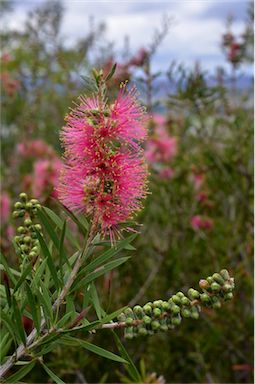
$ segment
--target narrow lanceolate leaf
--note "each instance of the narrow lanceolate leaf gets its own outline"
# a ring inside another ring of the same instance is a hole
[[[30,273],[32,269],[32,265],[33,264],[29,263],[22,273],[17,283],[14,288],[14,293],[16,292],[25,280]]]
[[[23,326],[22,317],[21,313],[16,300],[14,296],[12,296],[12,302],[14,322],[15,322],[16,326],[14,330],[17,334],[24,345],[26,345],[26,336],[25,331]]]
[[[98,319],[100,320],[105,313],[103,309],[101,307],[99,299],[96,288],[93,282],[91,285],[90,294],[91,292],[91,301],[93,305],[97,315]]]
[[[36,363],[35,359],[34,361],[31,361],[31,362],[20,369],[15,373],[9,377],[7,378],[5,382],[10,383],[15,383],[19,382],[19,380],[26,376],[34,367]]]
[[[85,236],[87,232],[89,225],[85,218],[82,219],[82,221],[71,211],[66,207],[59,203],[62,208],[65,212],[77,226],[82,234]]]
[[[11,269],[12,268],[9,268],[8,264],[3,254],[0,251],[0,261],[3,266],[5,271],[10,279],[15,286],[16,283],[16,279]]]
[[[41,263],[36,270],[36,271],[33,278],[31,285],[31,289],[33,290],[33,289],[37,288],[40,281],[41,280],[44,273],[47,262],[47,259],[44,259]]]
[[[6,328],[9,332],[13,339],[15,343],[17,342],[17,338],[15,332],[14,333],[15,325],[14,320],[7,314],[2,311],[1,310],[0,316],[1,322],[4,323],[4,324]]]
[[[81,280],[78,280],[76,284],[74,284],[72,291],[81,287],[87,284],[108,272],[113,269],[116,268],[127,261],[130,257],[123,257],[116,260],[114,260],[106,264],[98,269],[98,270],[91,273],[87,276]]]
[[[97,346],[86,341],[85,341],[75,338],[68,336],[65,338],[67,339],[71,342],[72,340],[75,344],[76,343],[82,347],[98,355],[108,359],[122,363],[127,363],[127,361],[121,357],[100,347]]]
[[[48,328],[50,328],[50,327],[53,322],[53,315],[52,308],[49,304],[48,300],[47,299],[44,295],[44,291],[42,294],[38,289],[37,294],[37,296],[38,298],[43,311],[46,322],[47,322]]]
[[[112,67],[108,75],[106,76],[105,81],[109,81],[111,79],[115,72],[117,66],[116,62]]]
[[[59,240],[54,227],[48,218],[47,214],[43,211],[43,207],[42,209],[38,210],[38,215],[40,220],[44,227],[54,244],[57,249],[59,248]]]
[[[36,303],[36,301],[34,295],[31,290],[30,286],[26,283],[26,289],[28,301],[30,308],[33,320],[38,334],[40,333],[40,320],[39,315],[40,311],[38,311],[38,306]]]
[[[55,376],[57,375],[53,373],[45,364],[41,363],[41,365],[42,365],[44,369],[54,382],[58,384],[66,384],[57,376]]]
[[[115,341],[117,347],[121,355],[129,364],[126,368],[126,369],[134,381],[134,382],[139,383],[143,382],[142,381],[142,379],[138,371],[128,353],[124,347],[116,333],[113,331],[112,331]]]
[[[62,230],[64,221],[50,209],[46,207],[43,207],[44,210],[57,227],[61,230]],[[66,236],[70,242],[73,246],[79,249],[81,248],[75,237],[74,237],[72,232],[67,228],[66,229]]]
[[[1,337],[0,350],[0,361],[2,362],[4,357],[6,356],[9,350],[12,343],[12,339],[9,332],[7,331],[4,336],[2,333]]]
[[[36,233],[40,243],[42,251],[44,255],[47,260],[47,264],[49,269],[51,273],[51,276],[54,282],[56,287],[59,288],[61,287],[61,282],[60,282],[58,277],[56,268],[51,254],[48,248],[46,243],[40,233],[36,229]]]
[[[60,257],[59,263],[59,267],[62,274],[63,272],[63,265],[65,262],[68,266],[70,270],[71,268],[71,266],[65,251],[64,246],[64,242],[66,231],[66,219],[63,224],[63,227],[61,232],[61,236],[59,244],[59,250],[58,248],[59,254],[59,259]]]

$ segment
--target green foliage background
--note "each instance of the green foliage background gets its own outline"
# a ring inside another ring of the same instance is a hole
[[[178,153],[171,165],[176,175],[169,181],[162,180],[152,171],[149,187],[152,193],[148,196],[144,210],[136,220],[144,225],[135,245],[137,250],[129,262],[99,281],[98,287],[103,307],[107,311],[113,311],[129,303],[138,295],[139,304],[158,298],[166,299],[176,291],[196,287],[199,279],[225,267],[230,269],[236,280],[236,291],[234,300],[215,313],[209,311],[198,321],[187,320],[175,331],[125,342],[126,349],[136,364],[143,371],[144,382],[161,382],[157,379],[149,379],[150,374],[154,372],[170,383],[248,383],[252,382],[253,346],[253,134],[252,84],[244,93],[227,89],[223,83],[213,87],[208,85],[206,74],[176,71],[174,75],[178,90],[165,100],[168,133],[178,137]],[[2,88],[2,188],[9,193],[14,201],[20,190],[23,169],[14,170],[12,164],[16,144],[34,138],[42,138],[60,152],[58,136],[68,109],[74,99],[85,90],[79,75],[88,73],[92,66],[100,65],[107,61],[107,43],[102,49],[103,58],[91,60],[95,44],[102,35],[105,26],[99,25],[71,48],[66,48],[59,33],[62,13],[61,5],[54,2],[29,16],[24,33],[2,32],[2,48],[12,56],[11,62],[2,65],[2,69],[20,82],[20,89],[11,97]],[[123,366],[90,354],[83,350],[59,348],[47,355],[46,362],[57,375],[67,382],[75,382],[82,375],[89,382],[124,382],[128,380],[128,374]],[[206,184],[212,206],[202,210],[196,199],[190,178],[193,167],[206,174]],[[190,225],[192,215],[205,212],[214,222],[213,230],[195,232]],[[112,333],[105,330],[89,337],[97,344],[114,352]],[[45,374],[37,368],[32,371],[27,382],[44,382]],[[10,259],[13,264],[17,262],[10,247]],[[181,85],[182,77],[186,75],[186,85]],[[168,73],[168,81],[172,81],[172,74]],[[131,78],[135,79],[135,73],[131,73]],[[145,290],[139,293],[145,283]]]

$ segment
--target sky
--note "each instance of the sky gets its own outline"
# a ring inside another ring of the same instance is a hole
[[[210,72],[217,66],[223,66],[229,70],[220,47],[221,37],[226,30],[226,19],[231,14],[234,20],[232,29],[235,34],[242,33],[249,1],[245,0],[167,0],[163,1],[113,0],[88,1],[84,0],[61,0],[65,10],[62,27],[62,33],[66,44],[72,44],[78,37],[82,37],[89,29],[89,17],[93,17],[95,23],[105,22],[106,26],[105,39],[114,42],[115,51],[119,52],[123,49],[125,36],[129,37],[130,48],[133,53],[140,48],[149,46],[154,35],[154,31],[160,28],[163,17],[167,16],[172,19],[171,25],[167,35],[159,47],[153,59],[153,70],[167,70],[171,61],[181,62],[188,66],[192,66],[197,61],[201,63],[202,67]],[[44,0],[16,0],[13,14],[8,23],[9,27],[21,29],[28,11],[38,6]]]

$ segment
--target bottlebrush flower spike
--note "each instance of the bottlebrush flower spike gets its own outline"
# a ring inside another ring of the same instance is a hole
[[[141,144],[146,138],[145,112],[138,102],[135,89],[128,91],[125,84],[121,86],[118,97],[113,104],[108,103],[103,95],[102,89],[106,84],[101,76],[98,83],[98,93],[90,98],[80,96],[78,105],[72,110],[66,119],[67,125],[62,129],[61,137],[65,151],[65,163],[62,170],[58,188],[59,198],[63,204],[71,210],[92,216],[93,222],[101,227],[102,233],[109,234],[112,240],[117,232],[118,225],[132,218],[135,213],[141,208],[141,201],[147,194],[147,167],[145,163],[143,150]]]

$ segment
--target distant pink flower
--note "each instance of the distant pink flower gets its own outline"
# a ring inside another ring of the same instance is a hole
[[[1,219],[3,223],[7,221],[9,217],[10,213],[10,206],[11,204],[9,195],[5,192],[2,192],[0,196],[0,209]]]
[[[207,217],[198,215],[196,215],[192,217],[191,221],[191,225],[194,230],[200,230],[198,229],[204,230],[208,230],[212,229],[213,225],[213,220]]]
[[[165,129],[161,128],[158,128],[154,136],[149,139],[145,153],[146,158],[148,162],[152,164],[154,163],[161,162],[165,163],[170,161],[176,156],[177,152],[177,138],[169,136]]]
[[[175,171],[170,167],[166,167],[162,169],[159,172],[159,174],[160,178],[164,179],[168,180],[166,179],[171,179],[174,175]]]
[[[55,154],[53,148],[44,141],[39,139],[35,140],[32,140],[24,142],[17,144],[17,153],[22,156],[25,157],[39,157],[54,156]]]
[[[203,173],[199,173],[193,172],[191,175],[191,182],[193,183],[194,187],[194,188],[196,191],[200,190],[200,189],[203,185],[205,181],[205,174]]]
[[[63,168],[58,189],[60,199],[69,209],[93,215],[94,220],[101,226],[103,232],[112,234],[118,224],[123,222],[130,218],[141,207],[141,199],[145,197],[146,191],[146,181],[147,171],[144,161],[143,153],[140,143],[145,139],[146,135],[144,111],[137,101],[134,88],[129,92],[122,88],[115,102],[111,105],[100,102],[99,97],[89,98],[80,97],[80,105],[67,116],[67,123],[62,132],[61,136],[65,149],[66,162]]]
[[[153,123],[157,126],[155,127],[165,126],[166,122],[166,120],[165,116],[158,113],[153,113],[152,115],[152,119]]]
[[[128,64],[132,66],[143,66],[146,61],[148,57],[149,53],[146,49],[142,48],[141,48],[136,55],[132,58],[131,59]]]
[[[31,182],[32,191],[33,195],[37,198],[41,198],[45,193],[51,193],[55,197],[57,197],[57,192],[53,188],[57,186],[58,180],[60,174],[60,170],[62,165],[61,159],[56,158],[53,160],[45,159],[41,160],[37,160],[34,164],[34,171],[32,175]]]

